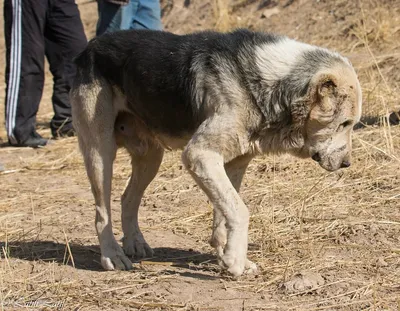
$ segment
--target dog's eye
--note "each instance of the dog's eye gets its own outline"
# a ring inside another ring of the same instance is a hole
[[[339,125],[339,126],[337,130],[339,132],[343,131],[346,128],[352,125],[352,121],[350,120],[348,120],[346,121]]]

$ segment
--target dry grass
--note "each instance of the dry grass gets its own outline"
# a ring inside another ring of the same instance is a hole
[[[225,32],[231,29],[232,19],[231,13],[231,9],[229,5],[228,0],[213,0],[211,3],[214,15],[215,21],[215,26],[214,26],[217,30]]]
[[[142,209],[142,226],[158,257],[147,260],[155,264],[137,264],[134,272],[101,273],[98,261],[99,251],[94,233],[92,200],[74,139],[57,143],[48,150],[34,151],[20,159],[8,160],[11,170],[18,167],[25,170],[0,176],[13,182],[2,184],[1,218],[0,237],[2,241],[0,285],[2,289],[1,302],[14,301],[22,298],[28,301],[40,298],[49,302],[63,302],[65,308],[90,310],[103,309],[123,310],[129,308],[198,310],[204,305],[198,297],[186,300],[165,289],[178,287],[183,292],[187,286],[211,287],[215,292],[238,292],[242,301],[246,302],[246,310],[295,310],[355,309],[393,310],[398,302],[400,277],[398,265],[400,261],[399,239],[400,213],[398,208],[400,188],[398,170],[399,164],[400,128],[395,126],[392,130],[393,153],[385,144],[385,134],[383,128],[372,128],[359,131],[355,134],[354,166],[342,173],[324,173],[311,162],[297,160],[291,157],[276,158],[272,157],[259,158],[252,163],[244,183],[242,194],[251,211],[250,242],[250,258],[257,262],[260,268],[259,277],[245,277],[237,281],[219,277],[219,270],[207,244],[211,223],[211,210],[205,197],[181,168],[178,153],[168,153],[157,178],[148,191]],[[279,287],[300,271],[314,271],[325,277],[325,284],[309,291],[288,294]],[[121,238],[119,215],[119,196],[129,173],[129,163],[126,153],[120,152],[116,166],[113,196],[114,224],[117,234]],[[206,298],[204,310],[222,310],[221,302],[213,304]],[[3,148],[2,153],[15,152]],[[60,184],[53,180],[66,181]]]
[[[237,28],[248,27],[249,16],[243,17],[235,13],[235,8],[239,7],[246,6],[246,3],[251,1],[245,0],[234,1],[228,0],[210,0],[214,19],[214,23],[213,28],[218,31],[225,32],[231,31]]]
[[[355,43],[351,47],[350,52],[354,52],[358,48],[364,48],[367,54],[367,61],[364,61],[358,68],[359,73],[364,80],[363,84],[365,100],[364,103],[364,115],[384,115],[391,111],[395,111],[400,109],[399,98],[399,77],[397,72],[399,68],[397,64],[400,57],[400,44],[396,39],[400,38],[399,15],[399,8],[389,11],[381,6],[378,1],[370,1],[368,6],[359,1],[360,16],[349,35],[356,37]],[[388,47],[389,53],[379,53],[384,46]],[[388,81],[390,76],[397,75],[393,81]],[[382,54],[376,57],[376,53]]]
[[[251,212],[249,257],[260,266],[260,275],[243,277],[236,281],[221,275],[208,241],[211,230],[212,210],[205,196],[182,168],[178,152],[168,152],[157,177],[146,193],[141,209],[140,220],[145,237],[156,252],[156,256],[134,264],[136,270],[128,272],[103,272],[100,267],[98,242],[95,234],[93,201],[75,138],[57,141],[47,149],[31,150],[5,147],[0,149],[0,160],[8,169],[0,175],[0,305],[2,309],[20,310],[25,302],[40,302],[42,310],[48,304],[48,309],[81,310],[394,310],[400,309],[400,126],[388,126],[383,117],[382,127],[370,126],[354,132],[354,161],[350,169],[336,173],[326,173],[310,161],[298,160],[288,156],[257,158],[250,166],[242,187],[242,195]],[[363,10],[348,19],[352,26],[342,41],[327,36],[325,30],[315,33],[315,40],[331,45],[353,56],[362,81],[366,115],[380,116],[399,104],[398,48],[397,11],[390,12],[380,2],[362,1]],[[115,166],[112,202],[114,231],[118,239],[122,237],[120,218],[120,197],[130,172],[129,156],[120,150]],[[308,290],[289,292],[282,285],[302,271],[315,272],[323,277],[325,283]],[[213,0],[209,16],[211,25],[223,30],[234,27],[235,20],[225,13],[231,11],[224,0]],[[45,124],[51,115],[49,82],[38,122]],[[85,4],[85,24],[93,28],[94,20],[89,18],[95,7]],[[335,9],[356,12],[347,1],[336,1]],[[237,14],[246,22],[254,17],[239,10]],[[277,16],[263,23],[276,23]],[[288,23],[292,20],[291,11],[287,11]],[[39,131],[46,135],[49,130],[45,127]]]

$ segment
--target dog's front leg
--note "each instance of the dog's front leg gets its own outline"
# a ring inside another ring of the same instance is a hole
[[[210,245],[215,248],[219,258],[222,258],[227,240],[226,220],[224,216],[219,209],[214,209],[213,218],[213,228],[212,235],[210,241]],[[236,191],[239,193],[241,184],[246,170],[253,156],[249,154],[238,157],[225,164],[225,170],[227,175]],[[249,269],[251,267],[251,263],[249,261],[248,265]]]
[[[216,120],[212,120],[202,125],[187,146],[183,154],[183,161],[186,167],[198,184],[205,192],[214,206],[216,219],[214,223],[214,230],[221,230],[223,236],[223,226],[226,225],[226,244],[222,254],[221,248],[216,249],[223,265],[232,275],[237,276],[242,275],[246,268],[254,270],[256,266],[247,260],[248,229],[249,215],[247,208],[239,196],[228,176],[224,166],[224,159],[232,157],[232,152],[237,153],[243,152],[243,148],[240,148],[241,140],[240,136],[240,131],[234,131],[231,124],[229,131],[221,127],[221,125],[228,125],[225,120]]]

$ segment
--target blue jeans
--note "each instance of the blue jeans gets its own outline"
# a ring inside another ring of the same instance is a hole
[[[98,7],[99,19],[97,24],[96,35],[100,35],[106,32],[110,32],[129,29],[147,29],[160,30],[162,29],[161,18],[161,12],[159,0],[130,0],[128,5],[122,6],[104,1],[105,0],[98,0]]]

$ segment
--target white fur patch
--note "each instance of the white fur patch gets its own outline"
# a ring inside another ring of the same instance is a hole
[[[263,77],[267,81],[275,81],[282,78],[288,74],[296,62],[298,62],[300,57],[306,52],[318,48],[313,46],[295,41],[288,38],[285,38],[276,43],[267,43],[257,47],[255,52],[256,58],[256,63]]]

